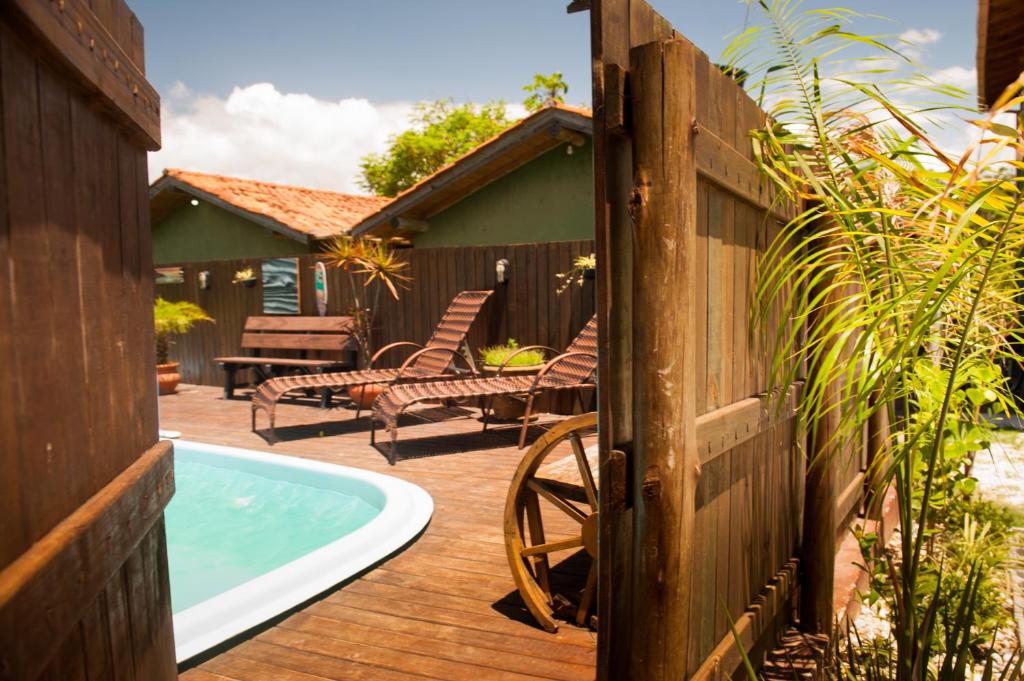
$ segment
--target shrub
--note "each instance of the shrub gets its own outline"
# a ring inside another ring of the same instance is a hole
[[[483,363],[488,366],[500,366],[511,355],[519,349],[518,341],[510,338],[505,344],[485,347],[481,349],[480,356]],[[541,365],[545,363],[545,356],[543,350],[530,349],[516,354],[506,366],[517,367]]]

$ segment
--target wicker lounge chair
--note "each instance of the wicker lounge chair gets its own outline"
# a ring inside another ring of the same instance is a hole
[[[488,423],[486,400],[501,395],[526,395],[526,407],[519,439],[519,449],[524,447],[531,411],[535,398],[546,390],[577,390],[595,385],[592,380],[597,366],[597,320],[594,316],[563,353],[554,357],[535,375],[523,375],[432,381],[428,383],[413,383],[393,384],[375,400],[373,407],[373,420],[382,422],[391,435],[389,462],[394,465],[397,455],[397,430],[399,417],[409,406],[423,401],[480,399],[484,413],[484,430]],[[544,346],[521,347],[518,352],[542,348],[550,350]],[[371,441],[375,443],[376,424],[371,432]]]
[[[452,376],[450,371],[454,362],[461,359],[466,366],[465,371],[476,374],[469,352],[464,355],[458,351],[465,343],[466,335],[492,291],[463,291],[453,299],[425,346],[405,341],[390,344],[377,351],[370,360],[370,368],[362,370],[299,376],[289,376],[274,378],[263,383],[252,396],[252,430],[256,431],[256,411],[263,409],[268,415],[270,436],[274,435],[275,404],[287,393],[296,391],[348,389],[375,384],[435,380]],[[404,345],[419,348],[398,368],[373,368],[374,363],[387,352]]]

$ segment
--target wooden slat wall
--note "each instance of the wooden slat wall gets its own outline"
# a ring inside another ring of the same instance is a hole
[[[98,20],[141,71],[143,50],[141,27],[123,0],[100,2],[39,0],[34,6],[24,1],[0,14],[0,278],[4,288],[0,309],[0,551],[0,679],[172,679],[175,669],[163,525],[158,508],[148,519],[104,516],[104,522],[139,532],[124,554],[97,561],[78,553],[75,572],[50,572],[37,558],[40,552],[67,558],[67,537],[93,530],[88,525],[58,532],[58,525],[102,490],[111,495],[134,493],[115,482],[157,442],[157,406],[153,372],[152,285],[146,156],[140,136],[128,130],[103,96],[125,84],[109,81],[103,93],[68,69],[60,44],[48,42],[59,33],[34,32],[34,19],[55,11]],[[19,610],[18,589],[39,579],[52,580],[27,611]],[[49,593],[62,600],[46,603]]]
[[[768,402],[765,362],[752,341],[750,321],[756,260],[794,209],[772,204],[772,189],[758,176],[748,132],[764,124],[764,115],[742,89],[696,50],[691,81],[673,84],[682,93],[695,92],[696,107],[690,143],[696,163],[696,177],[683,178],[696,196],[695,254],[693,265],[697,287],[694,384],[699,432],[747,432],[733,447],[703,453],[695,498],[696,518],[688,620],[699,624],[686,635],[685,675],[692,678],[726,678],[740,666],[739,650],[727,624],[734,619],[745,648],[760,654],[789,616],[793,599],[802,512],[805,467],[794,415],[740,424],[736,410],[753,396]],[[631,659],[632,612],[638,601],[631,589],[654,589],[636,582],[637,552],[657,549],[638,545],[637,486],[648,473],[634,465],[633,448],[640,436],[634,396],[641,390],[631,351],[639,333],[633,303],[640,277],[629,205],[636,201],[638,215],[647,192],[657,191],[635,176],[634,161],[638,105],[630,76],[630,50],[658,40],[684,39],[643,0],[594,0],[591,4],[594,99],[596,232],[599,262],[598,312],[601,323],[601,416],[602,488],[625,489],[632,478],[633,497],[602,495],[599,679],[640,678],[638,668],[626,669]],[[855,511],[860,501],[864,450],[853,445],[848,457],[836,461],[837,517]],[[666,289],[665,307],[679,304]],[[665,153],[681,153],[675,146]]]
[[[800,499],[803,486],[803,462],[797,446],[794,418],[764,424],[755,436],[703,463],[696,495],[696,554],[699,558],[691,575],[691,622],[701,623],[689,640],[688,675],[705,676],[701,668],[714,654],[721,657],[722,670],[740,662],[729,626],[729,617],[738,622],[760,600],[756,621],[749,621],[747,646],[763,645],[772,638],[779,614],[784,619],[788,587],[774,609],[766,607],[765,593],[788,574],[797,551],[801,514]],[[764,364],[753,349],[750,323],[756,259],[778,232],[781,223],[758,207],[760,192],[737,191],[743,183],[721,183],[720,168],[709,168],[698,155],[697,174],[697,377],[697,415],[713,416],[719,409],[724,414],[743,400],[764,394],[768,387]],[[744,91],[698,51],[694,66],[699,135],[714,136],[713,144],[720,149],[715,160],[735,159],[724,174],[732,177],[753,170],[753,153],[748,131],[763,125],[764,116]]]
[[[594,312],[594,281],[588,281],[556,295],[556,273],[568,271],[576,257],[594,252],[591,240],[535,244],[403,250],[398,253],[408,261],[409,286],[396,301],[384,294],[379,307],[376,346],[404,339],[424,343],[452,298],[462,290],[496,290],[468,337],[471,349],[515,338],[521,345],[540,344],[563,349]],[[155,294],[170,300],[189,300],[202,306],[216,321],[215,325],[201,324],[186,336],[177,338],[171,352],[172,359],[181,362],[182,381],[206,385],[220,385],[223,381],[222,371],[211,362],[213,357],[237,354],[245,317],[263,314],[261,285],[249,288],[231,283],[235,271],[248,266],[259,272],[259,260],[183,264],[184,283],[156,285]],[[328,268],[328,315],[343,315],[352,305],[343,272]],[[300,298],[302,315],[317,315],[313,284],[314,255],[300,257]],[[497,285],[494,264],[502,258],[509,260],[508,283]],[[211,287],[205,290],[198,288],[198,272],[210,271]]]

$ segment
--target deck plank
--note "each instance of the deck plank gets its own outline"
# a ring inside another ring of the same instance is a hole
[[[593,679],[596,634],[564,623],[557,634],[549,634],[534,623],[520,601],[507,567],[502,529],[502,515],[509,481],[523,453],[515,447],[518,429],[505,425],[483,434],[475,414],[462,410],[432,410],[431,415],[444,420],[425,423],[412,418],[401,430],[399,465],[389,467],[384,452],[370,446],[368,424],[353,420],[353,412],[339,407],[326,412],[298,401],[279,405],[277,415],[279,441],[271,445],[260,435],[249,432],[249,404],[245,399],[222,400],[218,388],[182,386],[177,394],[160,398],[161,428],[179,430],[185,439],[247,448],[341,464],[393,475],[422,486],[434,499],[435,514],[423,534],[402,551],[369,572],[307,604],[226,651],[182,673],[185,681],[233,681],[349,679]],[[565,561],[558,579],[578,580],[582,564]],[[552,522],[551,535],[573,531],[572,522]],[[542,424],[554,422],[557,417],[542,417]],[[531,439],[543,431],[533,427]]]

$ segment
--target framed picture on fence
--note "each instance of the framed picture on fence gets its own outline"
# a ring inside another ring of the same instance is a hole
[[[297,258],[277,258],[264,260],[261,267],[262,273],[263,309],[264,314],[296,315],[300,313],[299,282],[299,262]]]

